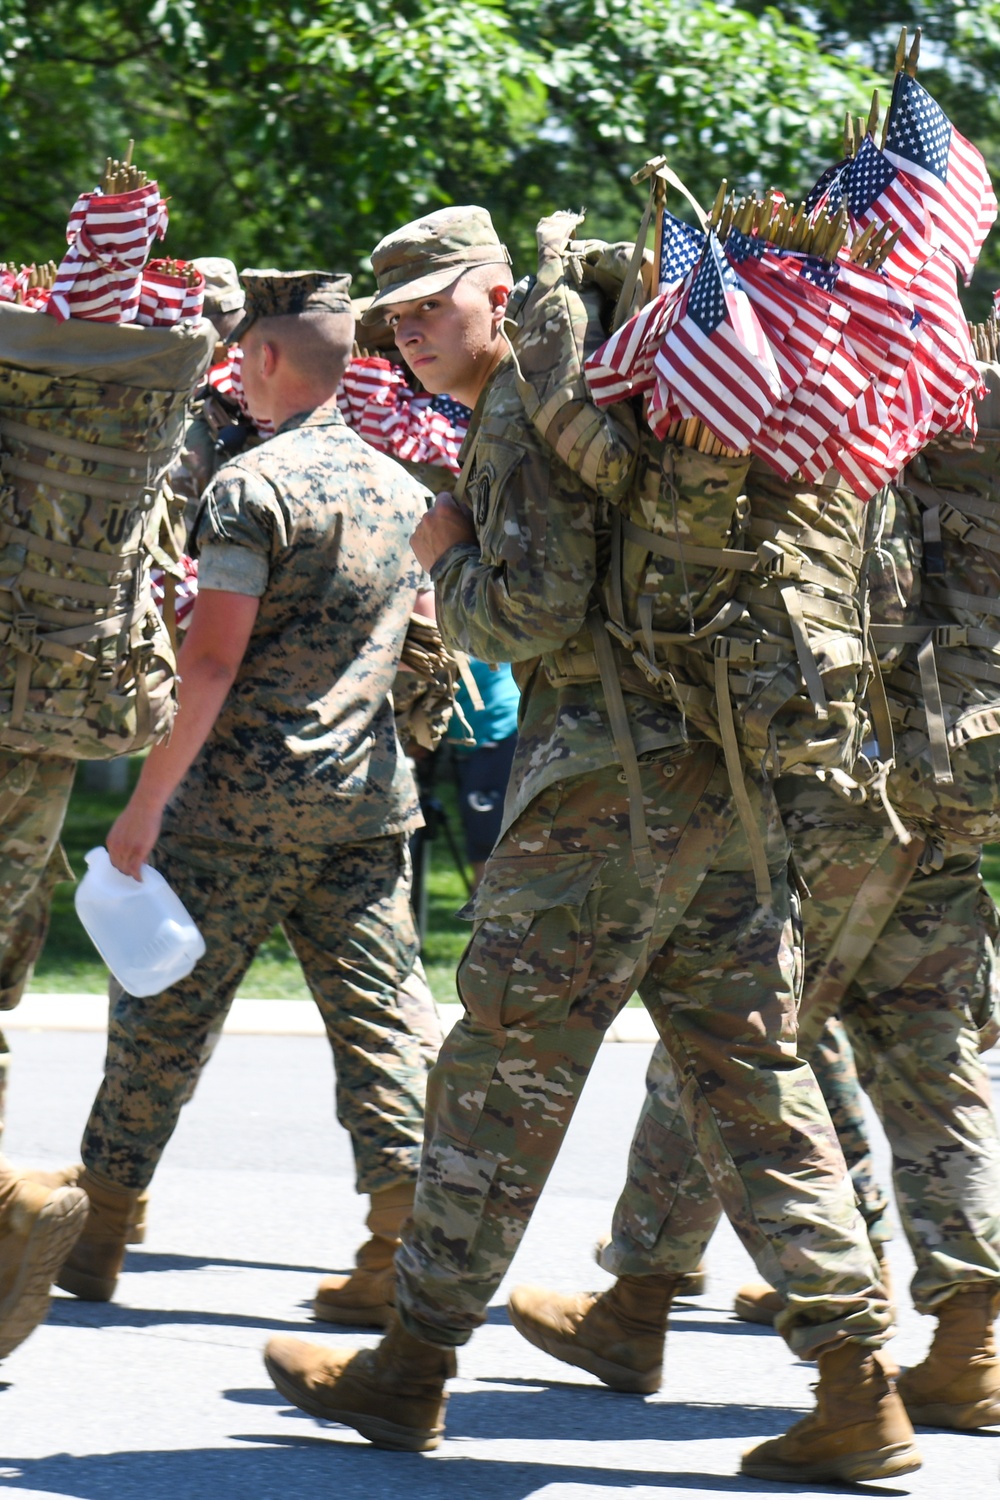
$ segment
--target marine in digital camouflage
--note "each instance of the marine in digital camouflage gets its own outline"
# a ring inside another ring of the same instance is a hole
[[[83,1161],[110,1180],[135,1189],[147,1186],[238,987],[259,947],[280,924],[302,966],[327,1030],[335,1061],[337,1115],[353,1141],[358,1192],[370,1193],[416,1176],[423,1132],[423,1110],[427,1073],[442,1038],[433,999],[410,982],[419,947],[410,904],[410,869],[404,838],[393,836],[296,849],[244,845],[188,835],[162,837],[154,859],[201,929],[208,949],[191,976],[160,995],[141,999],[112,984],[106,1071],[83,1137]]]
[[[247,269],[239,274],[245,294],[244,316],[228,336],[230,341],[238,343],[259,318],[296,315],[311,312],[349,312],[353,310],[349,294],[350,276],[318,270],[308,271],[283,272],[273,269]]]
[[[787,1336],[807,1356],[846,1332],[875,1346],[886,1338],[890,1316],[832,1126],[812,1072],[795,1061],[794,1018],[801,975],[797,911],[786,881],[787,846],[769,786],[751,773],[751,821],[770,859],[772,904],[759,904],[748,846],[718,749],[704,741],[688,744],[678,711],[661,697],[625,692],[625,712],[638,755],[654,870],[648,887],[638,878],[629,831],[629,800],[587,622],[610,556],[610,508],[556,456],[526,419],[511,357],[497,368],[480,400],[466,442],[464,499],[473,512],[477,541],[453,546],[432,569],[444,642],[486,661],[510,661],[522,695],[518,740],[502,835],[468,912],[476,925],[457,978],[466,1014],[447,1039],[428,1090],[428,1123],[414,1215],[397,1258],[397,1307],[411,1332],[439,1344],[461,1344],[478,1324],[524,1233],[605,1030],[636,988],[647,1004],[682,1078],[682,1113],[715,1173],[730,1215],[766,1275],[783,1264],[797,1282]],[[693,1270],[702,1249],[693,1236],[681,1270]]]
[[[286,932],[326,1023],[337,1067],[338,1109],[355,1145],[359,1189],[369,1193],[415,1176],[422,1132],[424,1078],[441,1036],[430,992],[414,982],[418,945],[409,903],[410,873],[405,836],[421,822],[415,783],[397,742],[389,696],[421,574],[409,547],[409,536],[425,508],[425,493],[400,470],[350,432],[333,402],[286,421],[276,437],[224,467],[205,497],[197,534],[201,587],[259,596],[259,610],[241,666],[209,738],[168,807],[154,859],[205,935],[207,952],[188,979],[157,997],[143,1000],[114,990],[105,1078],[84,1137],[83,1158],[94,1170],[127,1187],[146,1185],[252,956],[277,922]]]

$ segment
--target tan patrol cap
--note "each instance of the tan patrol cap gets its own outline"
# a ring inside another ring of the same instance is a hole
[[[245,296],[235,264],[231,260],[221,257],[200,257],[193,260],[192,264],[201,272],[205,279],[204,314],[209,317],[226,314],[244,308]]]
[[[511,257],[497,235],[488,212],[480,206],[471,205],[443,208],[403,226],[379,242],[370,258],[379,289],[361,319],[367,325],[381,320],[386,303],[415,300],[441,290],[452,283],[467,268],[474,265],[511,264]]]
[[[246,269],[239,274],[246,294],[244,317],[229,337],[230,342],[238,342],[257,319],[275,316],[296,315],[312,311],[351,312],[352,308],[349,292],[352,278],[349,274],[315,270],[291,272],[283,272],[273,269]]]

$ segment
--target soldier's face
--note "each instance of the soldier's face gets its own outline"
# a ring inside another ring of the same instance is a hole
[[[509,290],[502,286],[492,288],[465,273],[444,290],[423,299],[387,305],[385,317],[394,334],[396,345],[407,364],[430,394],[448,394],[467,405],[475,405],[475,398],[502,351],[499,332]]]

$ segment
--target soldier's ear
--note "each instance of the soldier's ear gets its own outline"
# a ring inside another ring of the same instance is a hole
[[[278,350],[276,344],[266,341],[261,344],[260,355],[260,368],[263,375],[270,377],[274,372],[278,362]]]

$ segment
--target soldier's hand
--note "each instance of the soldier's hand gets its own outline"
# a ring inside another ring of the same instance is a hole
[[[114,867],[137,880],[141,880],[141,865],[146,862],[158,839],[162,821],[162,808],[134,796],[112,826],[106,841],[109,856]]]
[[[470,513],[459,505],[449,492],[441,492],[436,498],[434,506],[422,517],[410,540],[412,549],[423,568],[429,572],[439,558],[454,545],[476,541],[475,530]]]

